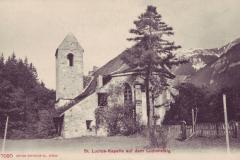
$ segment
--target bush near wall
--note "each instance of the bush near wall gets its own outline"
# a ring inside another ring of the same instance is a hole
[[[97,129],[104,126],[105,128],[106,126],[108,130],[108,134],[111,136],[116,135],[125,135],[125,136],[133,134],[137,132],[140,132],[141,128],[141,126],[138,119],[138,115],[134,120],[133,114],[131,111],[131,107],[127,106],[116,106],[112,107],[101,107],[97,108],[95,112],[96,120],[96,125]]]

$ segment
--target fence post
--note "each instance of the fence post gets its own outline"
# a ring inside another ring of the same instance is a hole
[[[194,109],[192,107],[192,133],[196,132],[195,131],[195,127],[194,118],[195,120],[194,115]]]
[[[233,138],[237,138],[238,136],[238,122],[235,121],[232,123],[233,127]]]
[[[223,94],[223,100],[224,114],[225,127],[226,141],[227,149],[227,153],[230,153],[229,140],[229,136],[228,129],[229,131],[228,126],[228,122],[227,113],[226,100],[226,96],[227,95]]]
[[[216,124],[216,136],[219,137],[219,125],[217,121]]]
[[[6,152],[5,151],[5,147],[7,134],[8,125],[9,117],[7,114],[6,125],[5,123],[4,137],[2,145],[2,153]]]

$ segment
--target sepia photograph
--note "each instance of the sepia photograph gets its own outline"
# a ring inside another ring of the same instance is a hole
[[[91,159],[111,160],[176,159],[228,159],[232,160],[239,159],[240,153],[240,24],[240,1],[235,0],[60,0],[0,0],[0,155],[0,159],[58,160]]]

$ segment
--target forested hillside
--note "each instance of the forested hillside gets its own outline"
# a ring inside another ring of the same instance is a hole
[[[176,102],[172,103],[170,111],[166,113],[165,123],[174,123],[183,120],[190,124],[192,120],[192,109],[198,109],[198,115],[197,122],[219,122],[224,120],[222,96],[223,92],[227,97],[227,102],[228,120],[239,121],[240,119],[240,85],[239,81],[240,77],[240,38],[238,38],[225,45],[218,48],[208,49],[199,49],[187,51],[181,54],[189,59],[189,63],[181,65],[175,70],[175,75],[184,75],[188,78],[183,79],[183,83],[176,87],[180,93],[175,97],[175,101]]]
[[[0,59],[0,137],[3,137],[4,128],[6,120],[7,114],[9,117],[9,122],[7,138],[46,138],[52,136],[54,131],[54,126],[52,120],[52,115],[54,111],[55,91],[47,89],[44,84],[38,80],[38,75],[36,69],[33,64],[28,62],[27,57],[25,60],[19,59],[18,60],[14,54],[12,56],[8,57],[1,56]]]

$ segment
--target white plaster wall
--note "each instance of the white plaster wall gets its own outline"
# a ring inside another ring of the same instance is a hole
[[[142,92],[142,119],[143,125],[147,125],[147,120],[148,122],[147,118],[148,120],[147,116],[147,112],[146,97],[146,93],[144,92]]]
[[[164,117],[166,113],[166,107],[159,107],[161,108],[158,108],[155,110],[155,114],[159,116],[161,118],[158,119],[156,124],[158,125],[162,125],[161,124],[164,119]]]
[[[170,94],[171,93],[167,90],[166,90],[161,93],[163,94],[158,95],[160,96],[156,98],[154,102],[155,106],[158,105],[162,105],[164,104],[171,99]],[[166,106],[162,106],[158,108],[155,108],[155,115],[159,116],[160,117],[157,121],[157,125],[161,125],[161,124],[164,119],[165,113],[166,115],[166,110],[167,110]]]

